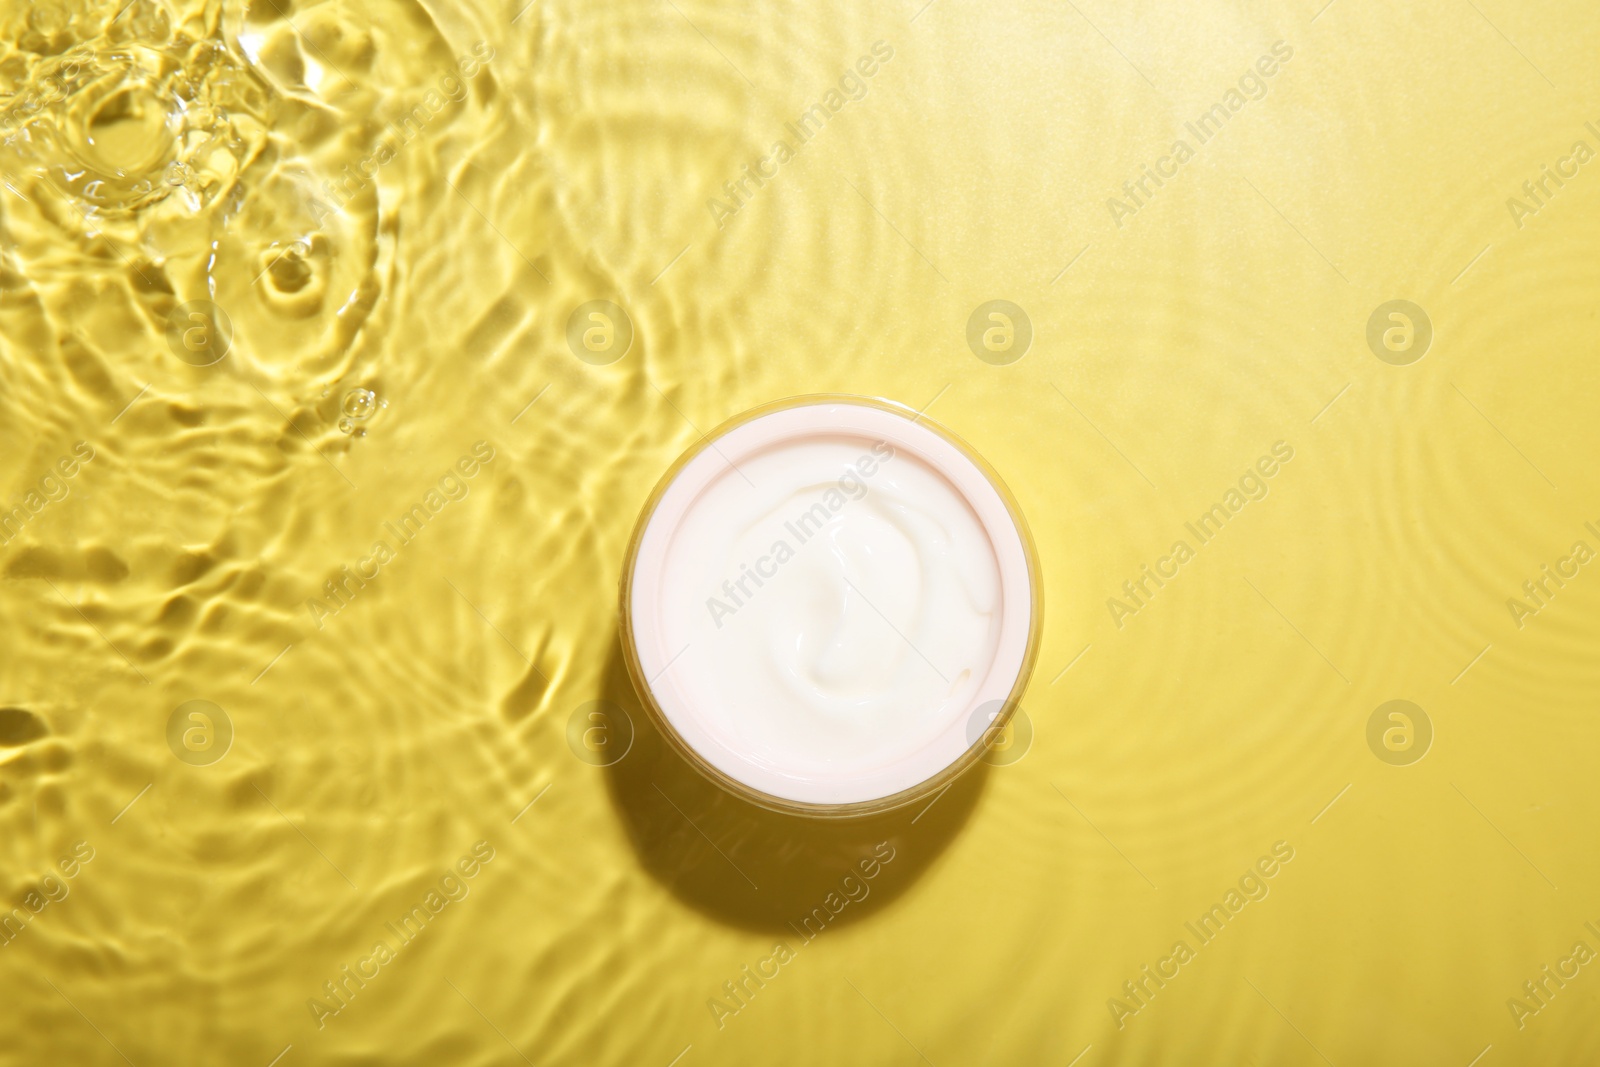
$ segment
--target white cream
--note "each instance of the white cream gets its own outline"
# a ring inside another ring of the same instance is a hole
[[[702,757],[734,780],[781,799],[813,804],[863,803],[908,789],[936,774],[970,747],[973,709],[1007,695],[1016,679],[1032,606],[1021,539],[994,487],[949,440],[897,412],[874,406],[839,403],[779,410],[732,429],[683,468],[662,497],[640,541],[633,582],[632,621],[641,672],[672,728]],[[1004,519],[999,552],[992,525]]]

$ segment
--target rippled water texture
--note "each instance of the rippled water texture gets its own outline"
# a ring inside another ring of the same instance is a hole
[[[1600,17],[1580,3],[1202,5],[846,3],[0,0],[0,910],[0,1064],[1056,1064],[1595,1063],[1600,950],[1600,864],[1595,860],[1600,513],[1595,346],[1600,218],[1600,153]],[[929,807],[851,824],[809,823],[748,808],[697,778],[640,716],[617,643],[616,580],[637,510],[672,459],[727,417],[779,397],[827,390],[879,395],[923,409],[967,439],[1006,477],[1038,540],[1049,614],[1019,733]]]

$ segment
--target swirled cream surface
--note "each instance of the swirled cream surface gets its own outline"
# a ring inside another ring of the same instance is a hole
[[[725,773],[766,793],[811,803],[849,803],[890,795],[935,775],[971,745],[967,723],[975,708],[1016,677],[994,677],[1007,597],[993,536],[970,498],[943,467],[951,462],[971,463],[930,430],[898,415],[863,407],[901,439],[842,431],[825,417],[816,432],[732,434],[707,449],[677,477],[648,529],[633,602],[643,670],[664,714],[696,751]]]

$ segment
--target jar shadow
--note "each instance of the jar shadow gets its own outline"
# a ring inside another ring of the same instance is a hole
[[[624,756],[607,768],[609,792],[644,869],[683,902],[717,921],[746,930],[777,933],[786,931],[807,942],[823,929],[861,922],[891,903],[912,886],[966,824],[983,789],[988,767],[980,762],[959,777],[942,794],[889,813],[850,819],[820,819],[772,812],[739,798],[709,780],[678,754],[644,710],[626,669],[619,639],[613,641],[602,685],[602,699],[624,711],[633,724],[633,743]]]

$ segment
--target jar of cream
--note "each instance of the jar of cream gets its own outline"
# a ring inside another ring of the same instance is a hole
[[[800,814],[846,816],[884,811],[939,791],[980,757],[1019,701],[1036,656],[1042,614],[1038,561],[1020,510],[996,474],[960,439],[904,406],[866,397],[816,394],[750,410],[713,431],[675,463],[648,499],[628,548],[621,584],[622,647],[633,682],[658,729],[690,764],[730,791],[768,809]]]

